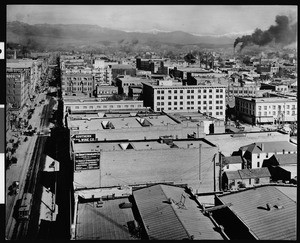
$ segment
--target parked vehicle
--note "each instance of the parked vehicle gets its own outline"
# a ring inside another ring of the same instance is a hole
[[[19,181],[15,181],[11,184],[13,185],[10,185],[8,189],[9,189],[9,195],[15,195],[19,193]]]

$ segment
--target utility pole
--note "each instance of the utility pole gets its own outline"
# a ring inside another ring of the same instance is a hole
[[[202,144],[200,142],[199,147],[199,180],[201,184],[201,154],[202,150],[201,152],[202,148]]]
[[[219,154],[219,163],[220,167],[219,172],[219,190],[222,191],[222,155],[220,151],[218,152]]]

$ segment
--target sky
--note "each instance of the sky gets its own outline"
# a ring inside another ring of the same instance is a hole
[[[167,31],[184,31],[192,34],[201,35],[247,34],[251,33],[257,28],[264,30],[268,29],[271,25],[275,25],[275,21],[276,15],[285,15],[296,21],[297,19],[297,5],[261,5],[257,6],[253,5],[7,5],[7,21],[14,21],[16,20],[30,24],[88,24],[120,30],[129,31],[137,31],[146,32],[154,30]]]

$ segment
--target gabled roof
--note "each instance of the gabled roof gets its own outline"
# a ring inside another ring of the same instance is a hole
[[[244,146],[240,147],[240,150],[244,151],[248,151],[251,153],[267,153],[272,152],[270,153],[280,152],[284,150],[287,151],[297,151],[297,146],[294,145],[287,141],[277,141],[275,142],[258,142],[254,143]]]
[[[297,164],[297,154],[274,154],[268,159],[264,160],[264,163],[266,160],[266,163],[274,166],[279,165],[292,165]]]
[[[189,239],[192,235],[195,240],[212,239],[224,239],[218,232],[214,230],[214,225],[210,219],[203,214],[197,206],[197,203],[193,200],[190,197],[184,190],[185,189],[179,187],[160,184],[134,191],[133,195],[150,240],[176,240]]]
[[[241,164],[243,163],[243,159],[241,155],[237,156],[228,156],[223,158],[223,163],[224,165],[231,164]]]
[[[261,168],[249,169],[245,169],[233,171],[228,171],[224,172],[229,180],[240,179],[260,178],[267,177],[271,177],[271,175],[267,167],[263,167]]]
[[[249,229],[259,240],[296,240],[296,226],[297,214],[296,210],[297,206],[296,202],[286,195],[275,186],[261,186],[263,187],[258,187],[223,195],[217,196],[223,204],[231,203],[230,209]],[[271,207],[271,210],[267,210],[266,204],[268,203]],[[296,195],[297,187],[293,187],[294,191]],[[226,228],[226,224],[222,226]]]
[[[267,167],[261,167],[263,168],[248,169],[238,170],[239,173],[242,180],[243,179],[256,178],[271,177],[271,175]]]

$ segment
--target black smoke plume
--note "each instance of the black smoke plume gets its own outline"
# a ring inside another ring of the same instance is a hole
[[[276,24],[277,25],[274,25],[270,26],[268,30],[262,31],[261,29],[257,28],[252,35],[245,35],[236,39],[234,43],[234,48],[238,45],[236,44],[242,43],[240,47],[240,50],[249,45],[253,44],[261,46],[263,46],[273,41],[277,44],[282,44],[286,45],[296,41],[297,31],[297,23],[290,25],[289,18],[286,16],[282,15],[278,15],[275,20]]]

